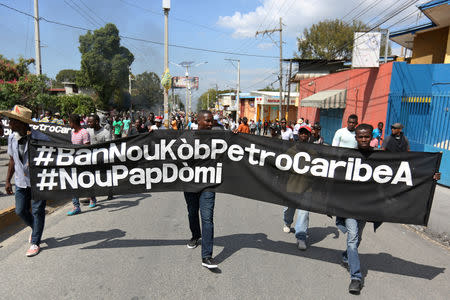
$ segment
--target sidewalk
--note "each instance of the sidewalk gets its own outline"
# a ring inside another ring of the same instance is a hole
[[[1,146],[0,149],[0,211],[4,211],[2,210],[9,208],[15,204],[14,197],[14,195],[7,195],[5,191],[5,182],[7,170],[8,169],[7,165],[9,161],[9,158],[6,152],[6,146]]]
[[[436,238],[445,244],[445,245],[450,246],[450,188],[438,185],[436,188],[429,221],[427,227],[419,226],[413,226],[416,230],[424,232],[434,238]]]

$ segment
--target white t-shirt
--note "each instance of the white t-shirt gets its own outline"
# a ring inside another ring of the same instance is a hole
[[[293,139],[293,132],[290,128],[286,128],[286,130],[281,130],[281,139],[284,140],[289,140]]]
[[[191,126],[191,130],[198,130],[198,124],[192,123]]]
[[[338,130],[336,132],[333,139],[332,146],[335,146],[347,148],[351,148],[356,149],[357,147],[357,142],[355,138],[355,131],[351,132],[346,127]]]
[[[293,134],[297,134],[298,136],[298,132],[301,126],[302,125],[297,123],[294,127]]]
[[[152,125],[151,128],[153,130],[162,130],[167,129],[162,125],[159,127],[157,127],[156,123],[155,125]]]

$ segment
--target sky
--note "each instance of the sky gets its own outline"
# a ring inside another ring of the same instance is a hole
[[[172,76],[184,76],[185,70],[176,65],[184,61],[194,61],[190,76],[199,76],[199,89],[193,92],[194,105],[197,98],[209,88],[237,89],[237,68],[228,59],[240,59],[240,79],[241,91],[248,92],[271,85],[278,88],[277,77],[279,70],[279,33],[255,37],[256,31],[278,28],[280,16],[283,23],[283,58],[293,58],[297,49],[297,37],[301,37],[303,30],[322,20],[339,18],[347,22],[358,19],[370,25],[376,24],[381,18],[392,16],[382,27],[393,31],[428,22],[420,13],[416,6],[427,1],[401,0],[233,0],[223,1],[201,0],[171,0],[171,9],[169,13],[169,45],[169,68]],[[159,43],[164,42],[164,18],[161,0],[40,0],[39,5],[39,14],[41,18],[83,28],[95,30],[107,23],[114,23],[123,37],[120,42],[134,54],[135,59],[131,67],[133,73],[154,72],[161,76],[163,72],[164,48]],[[53,79],[61,69],[80,69],[79,36],[85,34],[85,30],[58,25],[41,20],[40,25],[42,72]],[[0,6],[0,54],[11,59],[35,57],[33,18]],[[0,0],[1,3],[32,15],[34,11],[34,0]],[[186,49],[175,46],[182,46],[227,52],[231,54]],[[393,54],[400,54],[400,47],[392,43]],[[179,91],[184,101],[184,90]],[[283,74],[288,69],[285,65]],[[259,57],[247,55],[267,56]]]

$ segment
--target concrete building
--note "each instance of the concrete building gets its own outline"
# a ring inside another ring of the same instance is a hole
[[[390,39],[403,47],[412,51],[411,64],[429,64],[450,63],[450,1],[436,0],[425,3],[418,7],[421,12],[429,19],[428,23],[403,29],[390,34]]]

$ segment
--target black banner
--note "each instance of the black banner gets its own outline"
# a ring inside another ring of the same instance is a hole
[[[33,140],[30,147],[31,180],[33,197],[39,199],[74,196],[84,197],[108,195],[132,194],[145,192],[179,191],[196,192],[207,189],[324,214],[370,221],[391,222],[427,225],[435,187],[433,176],[439,167],[441,153],[410,152],[406,153],[368,152],[306,143],[292,142],[245,134],[234,134],[228,131],[179,131],[163,130],[117,140],[108,143],[86,146],[65,145]]]
[[[36,139],[43,140],[56,143],[71,143],[71,131],[72,129],[68,126],[63,125],[59,125],[52,123],[40,123],[35,125],[29,124],[32,131],[32,137]],[[6,138],[11,134],[11,130],[9,126],[9,121],[3,118],[2,123],[4,129],[4,133],[3,137]]]

